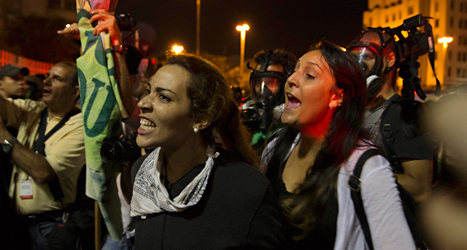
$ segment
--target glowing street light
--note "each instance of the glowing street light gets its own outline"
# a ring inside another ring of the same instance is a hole
[[[182,46],[175,45],[172,47],[172,51],[177,55],[181,53],[184,49],[184,47]]]
[[[240,56],[240,76],[243,76],[244,60],[245,47],[245,43],[246,31],[250,29],[250,28],[247,24],[243,24],[236,27],[237,31],[240,31],[241,33],[241,38],[240,43],[241,41]]]
[[[451,37],[443,37],[438,39],[438,43],[442,43],[443,44],[443,48],[446,49],[447,49],[449,42],[450,44],[453,40],[453,38]]]

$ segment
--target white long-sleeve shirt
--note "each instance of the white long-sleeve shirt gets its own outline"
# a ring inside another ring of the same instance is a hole
[[[361,176],[361,194],[365,211],[370,228],[374,249],[383,250],[403,249],[408,250],[416,248],[408,225],[403,210],[402,204],[393,175],[390,164],[383,156],[378,155],[369,158],[364,165]],[[349,178],[352,174],[356,164],[361,155],[371,147],[367,146],[363,146],[356,149],[349,158],[342,166],[339,173],[337,186],[338,202],[338,211],[334,249],[337,250],[354,250],[369,249],[366,243],[365,238],[352,201],[348,184]],[[266,165],[277,140],[276,139],[269,143],[264,151],[260,169],[265,172],[267,167]],[[300,133],[293,144],[285,161],[286,161],[293,149],[297,144],[300,138]]]

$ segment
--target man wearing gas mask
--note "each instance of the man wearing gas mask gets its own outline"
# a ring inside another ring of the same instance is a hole
[[[285,97],[284,94],[284,86],[288,76],[293,70],[297,61],[296,57],[292,54],[282,49],[274,49],[276,50],[261,51],[256,54],[254,58],[256,64],[255,68],[247,67],[251,69],[250,80],[250,99],[243,104],[241,113],[244,124],[248,127],[253,134],[252,143],[253,147],[257,150],[261,150],[264,144],[267,131],[273,121],[277,120],[280,116],[284,108]]]
[[[426,134],[419,129],[417,118],[418,110],[409,112],[403,108],[400,101],[402,97],[395,91],[398,66],[396,55],[396,43],[393,35],[381,28],[370,28],[362,31],[347,47],[347,51],[356,56],[366,75],[368,96],[364,127],[369,132],[370,140],[384,150],[386,158],[390,159],[394,172],[394,177],[406,190],[410,192],[417,204],[430,197],[432,180],[432,161],[433,157],[432,146]],[[386,124],[387,119],[397,120]],[[387,107],[394,105],[391,109]],[[386,116],[395,118],[385,118]]]

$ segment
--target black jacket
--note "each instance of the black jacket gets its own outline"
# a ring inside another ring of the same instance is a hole
[[[198,204],[181,212],[166,212],[148,215],[146,219],[138,218],[135,237],[136,237],[136,249],[289,249],[288,242],[285,236],[282,215],[276,199],[272,192],[268,180],[257,170],[245,163],[237,160],[224,149],[215,161],[215,166],[212,171],[204,194]],[[190,172],[175,183],[172,184],[167,188],[171,197],[176,197],[183,189],[203,168],[205,164],[199,164]],[[135,176],[144,158],[139,158],[132,170],[132,180],[134,181]]]

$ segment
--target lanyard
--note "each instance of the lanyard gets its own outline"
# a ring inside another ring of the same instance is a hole
[[[39,136],[37,140],[35,142],[33,146],[33,151],[37,152],[42,155],[45,156],[45,141],[46,141],[67,122],[70,118],[72,116],[78,113],[78,111],[77,110],[73,110],[66,114],[64,118],[50,131],[46,134],[45,135],[46,126],[47,128],[47,123],[48,113],[46,108],[42,113],[41,115],[41,119],[39,127]]]

